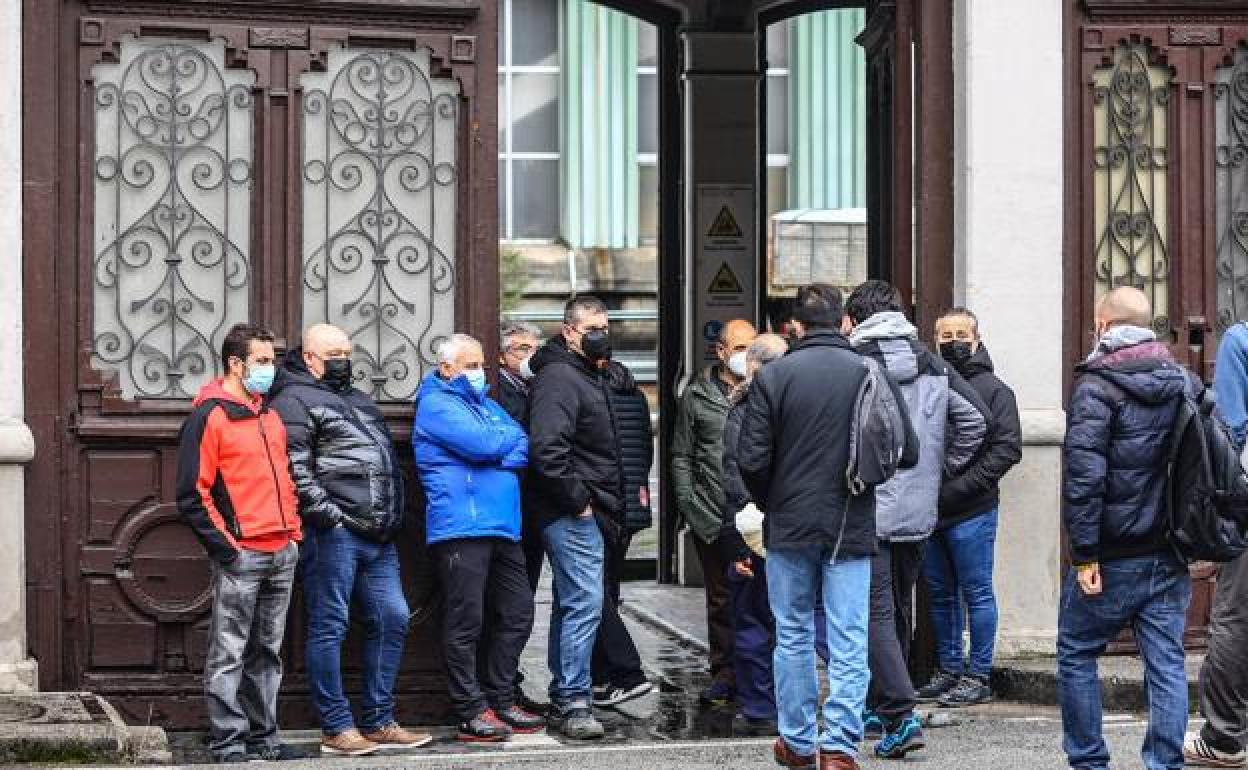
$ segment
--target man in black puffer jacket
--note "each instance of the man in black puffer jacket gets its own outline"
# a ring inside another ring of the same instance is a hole
[[[642,673],[640,656],[617,610],[619,583],[631,532],[650,524],[648,478],[652,452],[648,407],[627,368],[612,360],[606,306],[594,297],[577,297],[566,305],[562,333],[546,343],[529,364],[535,374],[530,391],[530,466],[537,513],[555,582],[550,637],[552,725],[570,738],[598,738],[604,731],[592,714],[591,705],[610,706],[646,694],[653,688]]]
[[[402,589],[397,552],[392,540],[403,524],[405,508],[404,482],[383,416],[367,395],[353,387],[351,359],[352,345],[345,331],[322,323],[306,330],[302,346],[288,352],[270,393],[270,406],[280,414],[287,430],[291,466],[306,532],[300,560],[308,625],[305,662],[313,699],[320,715],[323,754],[359,756],[384,747],[412,748],[432,741],[430,737],[407,732],[395,722],[393,694],[410,615]],[[360,732],[356,728],[341,680],[340,651],[347,632],[349,608],[354,597],[367,630],[362,653],[364,694]]]
[[[1075,369],[1078,376],[1070,402],[1063,456],[1063,522],[1070,548],[1072,567],[1064,582],[1058,629],[1058,693],[1063,717],[1064,745],[1071,768],[1108,768],[1110,754],[1100,730],[1102,707],[1096,660],[1124,627],[1132,627],[1148,672],[1149,727],[1144,740],[1145,766],[1170,769],[1184,767],[1183,746],[1188,713],[1188,694],[1182,637],[1192,588],[1188,570],[1168,545],[1169,522],[1166,502],[1169,439],[1182,393],[1196,394],[1196,384],[1152,332],[1152,312],[1146,296],[1135,288],[1118,288],[1105,295],[1095,311],[1097,346],[1086,362]]]

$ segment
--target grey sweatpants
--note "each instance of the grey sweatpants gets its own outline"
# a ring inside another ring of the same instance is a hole
[[[1234,561],[1223,566],[1217,579],[1216,596],[1210,626],[1209,648],[1200,675],[1200,712],[1207,721],[1201,732],[1206,741],[1223,751],[1234,752],[1244,748],[1248,740],[1248,554],[1244,554]]]
[[[298,555],[298,546],[293,542],[280,552],[268,553],[240,550],[238,558],[229,565],[213,564],[212,577],[213,607],[204,674],[204,684],[210,727],[210,749],[216,759],[248,748],[277,745],[277,697],[282,677],[281,647]]]

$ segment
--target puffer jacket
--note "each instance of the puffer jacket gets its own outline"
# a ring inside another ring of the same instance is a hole
[[[875,490],[877,533],[881,540],[893,542],[915,542],[927,539],[936,528],[941,485],[945,473],[957,474],[973,460],[988,432],[990,412],[978,395],[955,371],[918,341],[916,329],[900,312],[876,313],[854,329],[850,342],[859,353],[873,357],[899,385],[920,447],[918,463],[912,468],[902,470]]]
[[[463,375],[446,382],[435,370],[423,379],[418,394],[412,441],[417,468],[426,494],[426,540],[429,545],[452,539],[496,537],[518,542],[521,535],[520,489],[519,475],[527,466],[528,440],[521,426],[496,402],[475,390]]]
[[[569,349],[561,335],[548,340],[529,363],[536,375],[530,383],[530,465],[539,524],[544,527],[561,516],[577,516],[591,504],[608,535],[620,535],[626,527],[649,521],[648,476],[653,450],[648,407],[630,372],[616,361],[595,368],[582,356]]]
[[[304,363],[300,346],[287,352],[269,395],[270,407],[280,414],[287,431],[291,469],[299,497],[301,514],[308,525],[323,530],[340,524],[357,535],[376,542],[389,542],[402,527],[405,513],[405,486],[388,428],[380,411],[368,396],[353,386],[337,392],[313,376]]]
[[[724,492],[722,463],[725,437],[725,422],[729,409],[729,396],[720,377],[720,365],[705,368],[686,388],[681,398],[671,448],[671,479],[678,510],[694,534],[704,543],[714,543],[721,529]]]
[[[1063,455],[1063,520],[1074,565],[1167,552],[1168,515],[1165,500],[1168,444],[1179,401],[1186,388],[1195,396],[1198,390],[1193,378],[1174,361],[1166,345],[1154,341],[1125,347],[1076,367],[1077,378],[1069,405]]]

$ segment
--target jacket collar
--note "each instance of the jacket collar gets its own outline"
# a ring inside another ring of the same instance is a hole
[[[824,347],[838,348],[848,350],[853,350],[849,340],[838,331],[830,329],[816,329],[808,332],[791,347],[790,353],[809,348]]]

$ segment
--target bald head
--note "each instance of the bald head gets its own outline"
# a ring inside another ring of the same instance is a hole
[[[349,359],[352,352],[352,344],[347,334],[340,328],[330,324],[320,323],[312,326],[305,330],[302,339],[303,356],[305,364],[311,373],[319,379],[324,376],[326,360],[339,359]]]
[[[1120,287],[1109,292],[1099,301],[1094,318],[1099,329],[1103,330],[1113,326],[1129,325],[1150,329],[1153,320],[1152,309],[1146,295],[1138,289],[1131,287]]]
[[[716,348],[718,357],[723,365],[721,369],[730,384],[734,384],[742,378],[744,373],[744,364],[743,360],[745,352],[757,335],[754,325],[747,320],[736,319],[727,322],[721,330]],[[738,357],[736,363],[732,363],[734,356]]]

